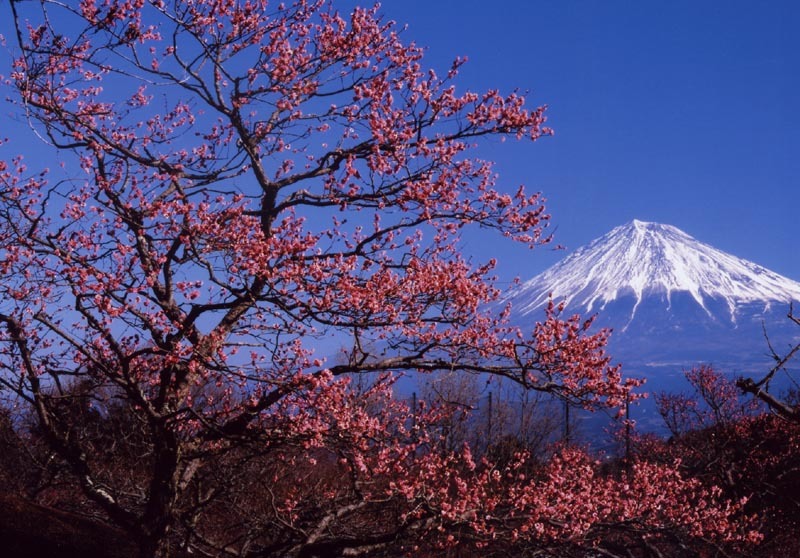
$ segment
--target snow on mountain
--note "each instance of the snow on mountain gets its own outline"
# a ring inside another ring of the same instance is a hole
[[[568,310],[589,313],[601,313],[613,302],[626,299],[627,326],[633,321],[643,301],[656,296],[665,303],[668,311],[677,295],[684,300],[687,294],[711,319],[726,318],[734,324],[742,308],[751,313],[756,306],[767,312],[773,303],[785,308],[791,300],[800,301],[800,284],[756,264],[721,251],[697,240],[674,226],[635,220],[613,230],[576,251],[560,262],[523,284],[508,295],[516,315],[523,316],[539,312],[552,295],[555,301],[565,300]]]

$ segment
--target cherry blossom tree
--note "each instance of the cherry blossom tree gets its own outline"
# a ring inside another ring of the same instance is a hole
[[[633,437],[633,453],[639,457],[646,456],[651,463],[669,463],[680,458],[682,468],[688,476],[718,487],[731,499],[748,498],[745,509],[760,516],[761,529],[764,539],[757,549],[750,549],[749,555],[768,557],[798,554],[796,527],[800,511],[800,501],[796,487],[800,477],[798,425],[780,412],[768,412],[764,402],[740,393],[736,385],[740,380],[733,380],[707,364],[686,371],[685,375],[692,390],[686,393],[663,393],[656,396],[658,409],[672,435],[668,442],[650,435]]]
[[[749,399],[743,400],[740,396],[734,381],[726,377],[710,365],[703,364],[684,372],[685,377],[692,389],[692,393],[663,392],[655,395],[657,408],[670,432],[675,436],[681,436],[693,431],[698,431],[723,425],[733,424],[758,414],[761,409],[757,401]]]
[[[637,465],[622,479],[594,476],[599,466],[583,453],[570,449],[526,478],[524,453],[502,469],[472,458],[468,447],[454,453],[435,452],[428,434],[442,417],[440,408],[411,409],[391,394],[398,375],[440,371],[492,375],[588,408],[621,406],[637,382],[623,379],[604,351],[608,332],[589,333],[590,321],[565,316],[553,304],[532,332],[508,326],[506,312],[491,312],[498,295],[491,276],[494,261],[474,263],[460,252],[461,230],[472,226],[533,247],[550,241],[541,196],[497,187],[492,165],[475,157],[473,148],[488,136],[535,140],[549,134],[542,108],[529,109],[520,93],[458,91],[454,83],[461,59],[442,77],[422,66],[423,49],[403,42],[396,27],[372,8],[341,15],[328,1],[298,0],[286,5],[256,0],[83,0],[76,2],[12,2],[19,52],[9,77],[20,113],[65,164],[59,171],[32,170],[18,153],[0,162],[0,369],[2,386],[35,414],[41,439],[62,461],[89,503],[138,541],[141,556],[165,556],[180,549],[212,556],[321,555],[374,552],[389,545],[485,546],[505,535],[534,548],[563,544],[617,552],[600,540],[615,525],[644,549],[671,528],[690,538],[716,537],[723,542],[753,538],[735,521],[740,504],[717,501],[715,490],[683,477],[674,465]],[[113,438],[92,425],[105,422],[133,435]],[[369,377],[366,389],[352,390],[353,377]]]

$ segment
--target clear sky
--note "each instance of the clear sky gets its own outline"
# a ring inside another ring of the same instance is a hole
[[[480,156],[496,161],[502,185],[512,191],[521,183],[546,194],[556,230],[556,241],[571,250],[634,218],[672,224],[716,247],[753,261],[800,281],[800,7],[799,1],[677,0],[670,1],[572,0],[385,0],[382,10],[387,17],[408,25],[405,37],[429,48],[426,63],[443,72],[457,55],[469,57],[458,84],[473,89],[527,90],[531,104],[548,104],[549,123],[557,134],[536,143],[497,142],[482,149]],[[500,278],[531,277],[567,254],[546,249],[531,252],[483,233],[467,237],[464,248],[479,260],[498,256]],[[0,33],[11,38],[6,1],[0,7]],[[0,133],[8,135],[7,127],[21,124],[4,119],[0,121]],[[339,2],[342,11],[349,11],[353,0]],[[7,73],[7,51],[1,71]]]
[[[522,183],[547,195],[558,241],[571,250],[634,218],[673,224],[700,240],[800,281],[800,2],[705,0],[642,1],[516,0],[386,0],[382,9],[389,18],[409,24],[406,36],[429,48],[428,62],[443,69],[455,55],[466,55],[470,60],[461,75],[461,84],[474,89],[528,90],[531,103],[546,104],[555,136],[533,144],[508,142],[486,150],[485,157],[496,160],[502,182],[512,189]],[[499,256],[501,276],[532,276],[566,254],[544,250],[532,253],[477,236],[468,242],[467,250]]]

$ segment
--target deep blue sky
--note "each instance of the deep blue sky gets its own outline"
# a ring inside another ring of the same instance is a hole
[[[503,187],[513,191],[521,182],[547,195],[558,242],[571,250],[634,218],[669,223],[721,249],[756,262],[800,281],[800,66],[800,1],[649,1],[509,0],[491,3],[484,0],[386,0],[382,9],[386,17],[408,25],[405,37],[429,48],[426,63],[444,72],[457,55],[470,57],[457,83],[471,89],[527,90],[531,104],[545,104],[556,135],[533,144],[511,142],[490,144],[479,155],[496,161]],[[566,254],[543,249],[532,252],[483,233],[467,237],[464,248],[479,260],[498,256],[500,278],[533,276]],[[0,33],[11,37],[6,1],[0,8]],[[7,125],[20,125],[4,119],[0,133],[8,134]],[[353,0],[337,2],[348,12]]]
[[[388,0],[382,4],[386,17],[408,24],[406,36],[429,48],[427,62],[442,69],[458,54],[470,59],[462,72],[460,84],[475,89],[528,90],[531,103],[549,105],[549,122],[557,134],[534,144],[510,142],[485,150],[484,157],[496,160],[502,182],[512,189],[521,183],[546,194],[556,227],[556,240],[571,250],[634,218],[674,224],[700,240],[800,281],[800,1],[580,1]],[[470,238],[467,250],[501,257],[501,275],[532,276],[566,254],[544,250],[528,253],[490,238]]]

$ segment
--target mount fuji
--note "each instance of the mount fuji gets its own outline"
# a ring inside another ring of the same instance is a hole
[[[800,329],[786,317],[792,302],[800,302],[800,283],[699,241],[674,226],[634,220],[576,250],[562,261],[510,291],[504,301],[512,303],[512,320],[520,325],[529,325],[540,319],[549,300],[564,301],[566,314],[596,315],[595,326],[613,329],[608,351],[628,374],[662,379],[666,376],[680,377],[683,370],[700,363],[710,363],[731,374],[757,374],[768,370],[772,361],[767,338],[778,353],[800,337]]]

